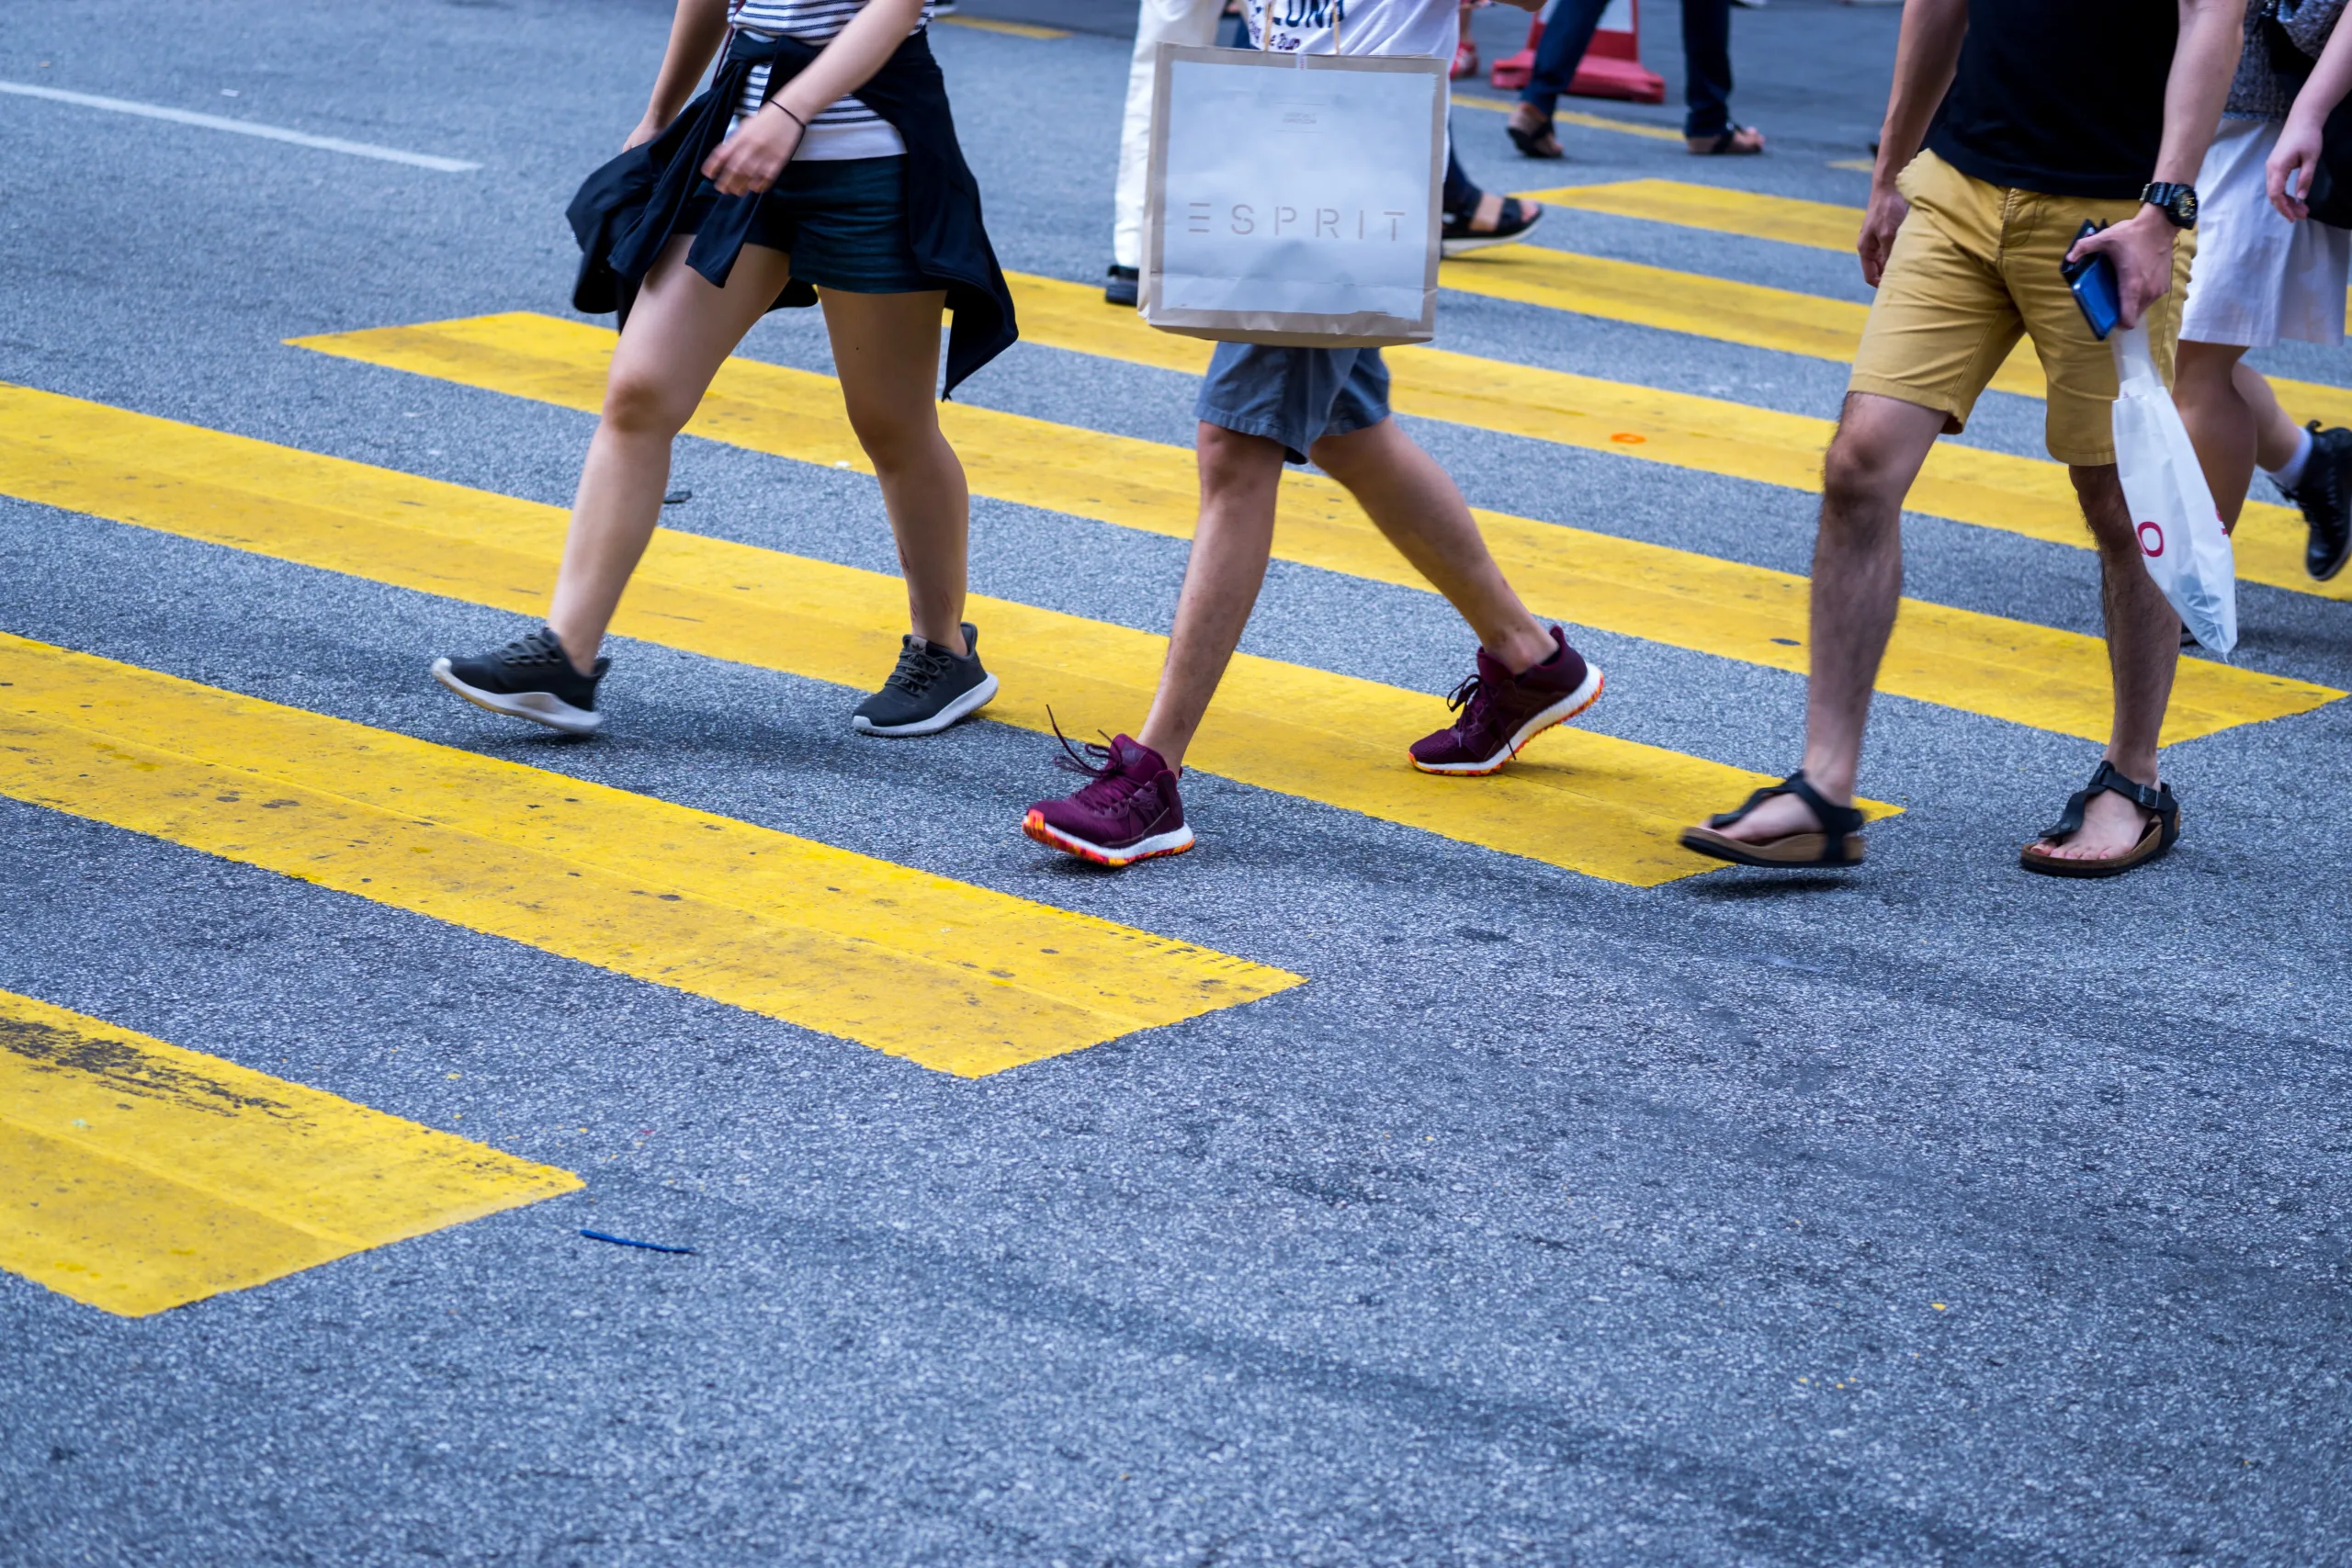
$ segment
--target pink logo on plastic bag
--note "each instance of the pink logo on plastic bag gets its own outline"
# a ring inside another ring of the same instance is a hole
[[[2154,558],[2164,555],[2165,540],[2163,530],[2154,520],[2138,524],[2137,534],[2139,542],[2144,555]]]

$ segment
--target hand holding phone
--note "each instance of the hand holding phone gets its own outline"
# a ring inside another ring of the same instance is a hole
[[[2120,294],[2114,265],[2106,254],[2094,254],[2079,261],[2061,260],[2061,271],[2095,336],[2103,342],[2121,321]],[[2075,235],[2075,243],[2107,227],[2086,220]]]

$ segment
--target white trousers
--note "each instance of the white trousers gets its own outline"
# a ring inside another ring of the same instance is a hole
[[[1225,0],[1140,0],[1137,30],[1126,97],[1115,197],[1114,259],[1118,266],[1141,266],[1141,235],[1147,184],[1157,44],[1165,41],[1193,45],[1214,43]]]

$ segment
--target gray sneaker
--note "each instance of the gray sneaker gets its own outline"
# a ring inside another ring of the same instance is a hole
[[[961,626],[969,652],[962,658],[911,633],[904,637],[898,664],[881,690],[860,704],[854,714],[853,725],[859,733],[895,738],[919,737],[942,731],[985,705],[998,693],[998,679],[982,668],[978,652],[976,626],[967,622]]]

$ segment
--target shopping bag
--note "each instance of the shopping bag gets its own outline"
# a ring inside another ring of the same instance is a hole
[[[1447,100],[1446,62],[1432,57],[1276,53],[1162,43],[1158,47],[1139,308],[1148,324],[1179,334],[1226,341],[1320,347],[1363,347],[1427,342],[1434,335]]]
[[[2199,644],[2214,653],[2228,654],[2237,639],[2233,553],[2187,431],[2153,361],[2145,328],[2116,330],[2112,337],[2120,389],[2112,409],[2112,430],[2120,482],[2150,575]]]

